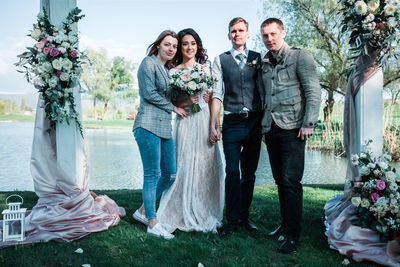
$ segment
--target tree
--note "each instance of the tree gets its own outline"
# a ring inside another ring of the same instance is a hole
[[[109,79],[108,77],[109,87],[108,85],[109,92],[103,100],[104,102],[104,108],[103,119],[105,119],[106,114],[108,107],[109,102],[112,102],[118,99],[124,98],[125,96],[134,97],[136,92],[136,98],[137,96],[137,91],[133,90],[133,86],[134,78],[132,73],[135,69],[133,64],[128,60],[123,57],[118,56],[113,58],[111,67],[109,73]]]
[[[97,101],[103,101],[107,99],[109,82],[109,72],[111,65],[111,63],[107,56],[107,52],[103,49],[97,51],[90,49],[87,51],[88,57],[88,63],[83,66],[83,72],[81,78],[81,80],[85,88],[88,92],[93,97],[94,119],[97,120],[97,112],[96,108],[97,104]]]
[[[344,96],[345,93],[347,80],[345,76],[340,74],[348,67],[346,52],[348,48],[346,36],[341,32],[340,28],[341,16],[339,3],[335,0],[325,0],[322,5],[320,0],[312,0],[308,1],[302,0],[273,0],[264,2],[264,10],[263,14],[267,17],[280,17],[284,22],[287,33],[286,41],[291,45],[305,47],[313,54],[318,70],[321,88],[326,91],[327,95],[326,109],[324,109],[324,116],[328,122],[333,109],[335,92]],[[270,7],[272,2],[273,8]]]

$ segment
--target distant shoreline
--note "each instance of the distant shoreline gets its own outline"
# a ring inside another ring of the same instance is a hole
[[[104,128],[111,129],[131,129],[133,126],[133,120],[84,120],[83,122],[84,128],[89,129],[106,129]],[[6,115],[0,115],[0,122],[6,123],[17,122],[34,122],[35,120],[35,116],[16,114],[8,114]]]

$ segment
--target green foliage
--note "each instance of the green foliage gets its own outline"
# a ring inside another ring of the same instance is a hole
[[[277,191],[275,186],[256,187],[250,216],[259,228],[259,233],[249,233],[242,228],[229,239],[221,239],[218,235],[211,233],[192,232],[188,233],[177,231],[176,236],[173,240],[167,241],[147,235],[145,226],[133,220],[131,215],[141,204],[141,190],[96,191],[97,194],[106,194],[127,210],[127,215],[121,221],[119,225],[109,230],[92,234],[81,239],[68,243],[52,242],[2,248],[0,264],[8,266],[80,266],[85,263],[95,266],[197,266],[199,262],[207,266],[340,266],[344,257],[336,251],[329,249],[326,238],[324,234],[325,230],[323,223],[323,206],[329,198],[343,190],[343,185],[323,185],[304,188],[304,205],[303,230],[300,245],[296,253],[289,255],[283,255],[276,252],[277,244],[276,238],[268,237],[267,233],[279,224],[279,208]],[[37,200],[36,195],[32,192],[17,192],[24,197],[24,207],[32,208]],[[12,192],[1,192],[0,197],[0,210],[5,208],[4,199]],[[351,266],[375,266],[368,263],[351,262]],[[73,253],[78,248],[84,249],[82,254]]]
[[[8,114],[13,113],[18,113],[21,111],[18,105],[13,101],[6,99],[0,99],[0,115]]]
[[[81,81],[88,93],[92,97],[94,110],[96,110],[96,106],[98,102],[102,102],[104,105],[103,119],[106,115],[108,103],[111,103],[118,106],[119,102],[122,101],[130,103],[135,101],[138,96],[137,90],[133,87],[134,79],[132,72],[136,69],[136,65],[123,57],[118,56],[111,59],[109,58],[105,49],[101,49],[100,51],[89,49],[87,52],[89,60],[89,63],[83,67],[83,73],[81,79]],[[95,112],[94,118],[97,119],[97,113]]]

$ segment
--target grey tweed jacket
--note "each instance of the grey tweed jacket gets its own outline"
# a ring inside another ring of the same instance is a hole
[[[156,57],[153,55],[144,58],[138,69],[138,80],[139,88],[140,104],[134,124],[133,129],[142,128],[147,130],[160,137],[165,139],[172,138],[171,130],[172,131],[171,123],[172,113],[174,106],[170,101],[171,93],[171,89],[169,85],[170,77],[168,71],[161,64]]]

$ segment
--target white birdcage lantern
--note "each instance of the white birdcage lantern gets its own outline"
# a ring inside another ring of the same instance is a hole
[[[7,209],[2,212],[3,216],[3,242],[14,240],[12,241],[23,241],[25,238],[25,218],[26,208],[20,208],[23,203],[23,199],[21,196],[13,194],[6,198],[6,204],[8,205],[8,209]],[[21,200],[21,202],[12,202],[8,203],[8,200],[12,197],[19,197]]]

